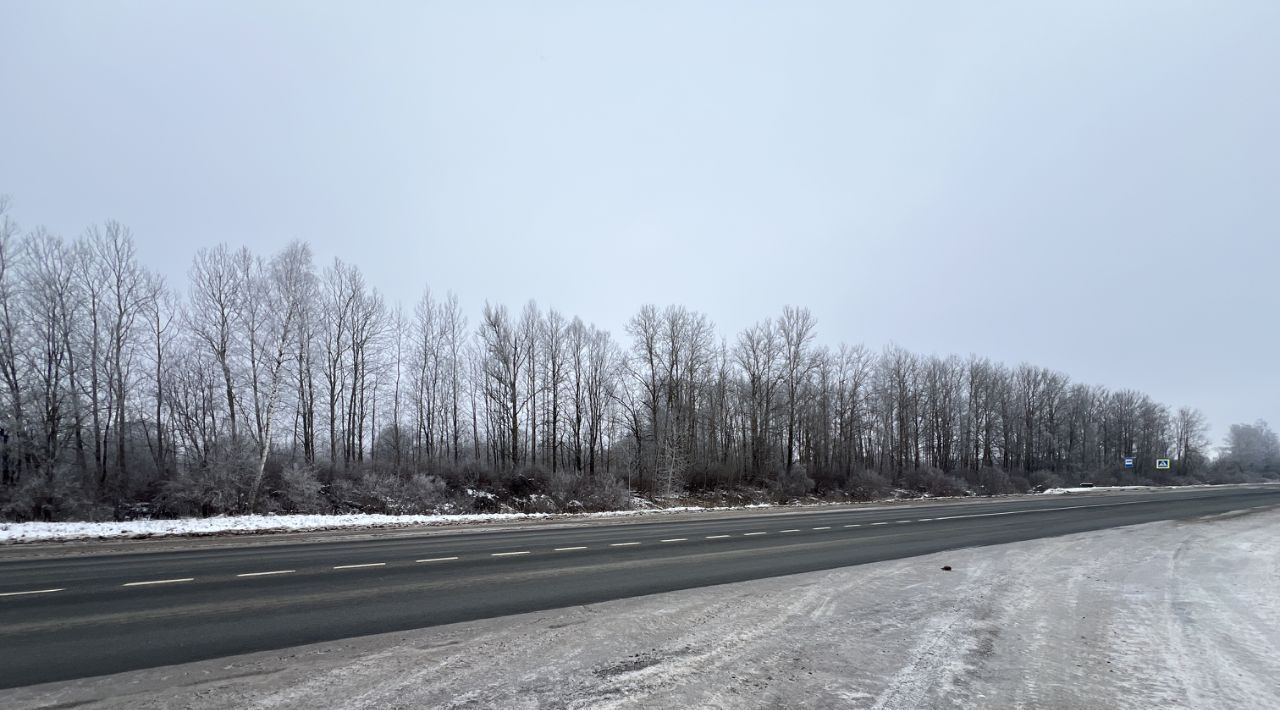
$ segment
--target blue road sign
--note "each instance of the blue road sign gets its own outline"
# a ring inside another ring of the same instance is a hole
[[[1129,469],[1133,469],[1135,466],[1135,457],[1124,457],[1124,468]]]
[[[1167,470],[1171,469],[1171,460],[1167,458],[1160,458],[1156,460],[1156,469],[1161,470]]]

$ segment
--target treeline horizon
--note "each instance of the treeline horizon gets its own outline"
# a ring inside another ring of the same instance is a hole
[[[259,512],[421,512],[514,509],[545,512],[628,507],[634,494],[650,496],[876,498],[894,493],[945,495],[1010,493],[1079,482],[1171,484],[1255,480],[1280,476],[1280,447],[1266,423],[1233,425],[1223,455],[1212,459],[1206,418],[1194,407],[1171,408],[1138,391],[1072,382],[1065,373],[1025,364],[1010,367],[979,356],[921,356],[898,346],[817,345],[815,319],[806,308],[789,306],[734,335],[722,335],[706,315],[682,306],[642,306],[618,335],[529,300],[518,312],[487,302],[472,324],[455,295],[435,296],[428,288],[413,309],[391,308],[355,266],[340,261],[318,268],[305,241],[268,256],[220,245],[197,252],[184,285],[173,285],[140,264],[128,228],[108,221],[69,241],[40,228],[21,230],[0,201],[0,517],[17,520],[93,519]],[[1170,470],[1156,470],[1156,458],[1170,458]]]

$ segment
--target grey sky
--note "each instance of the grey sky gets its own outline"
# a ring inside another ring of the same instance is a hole
[[[206,3],[0,2],[0,192],[12,195],[15,218],[75,237],[89,224],[113,217],[131,226],[145,262],[181,285],[194,249],[223,241],[268,252],[297,237],[311,242],[322,265],[336,256],[357,263],[389,300],[411,306],[424,286],[457,292],[473,319],[486,298],[517,307],[530,297],[615,331],[643,302],[680,303],[710,314],[726,336],[792,302],[814,310],[822,342],[898,343],[922,353],[975,353],[1062,369],[1077,380],[1143,390],[1167,404],[1201,406],[1219,438],[1229,423],[1262,417],[1280,425],[1280,283],[1280,2],[703,2]]]

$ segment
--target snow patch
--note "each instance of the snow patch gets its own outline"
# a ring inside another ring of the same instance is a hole
[[[1133,486],[1114,486],[1055,488],[1046,489],[1043,493],[1049,495],[1056,495],[1074,493],[1086,493],[1116,491],[1140,491],[1151,490],[1158,487],[1152,486],[1143,486],[1135,485]]]
[[[736,509],[732,507],[680,506],[676,507],[574,514],[519,513],[408,515],[360,514],[308,515],[253,515],[165,520],[138,520],[118,522],[52,522],[0,523],[0,543],[12,543],[86,539],[135,538],[306,531],[357,528],[389,528],[552,519],[612,518],[682,512],[698,512]],[[746,507],[767,507],[766,503]]]

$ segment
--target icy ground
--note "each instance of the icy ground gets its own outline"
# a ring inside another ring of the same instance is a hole
[[[554,519],[601,518],[697,511],[727,510],[731,508],[697,507],[687,506],[579,514],[536,514],[514,513],[431,515],[336,514],[326,515],[253,515],[165,520],[140,520],[120,522],[54,522],[0,523],[0,543],[63,540],[207,535],[289,531],[330,530],[349,528],[386,528],[463,523]],[[746,508],[768,507],[767,503],[746,506]]]
[[[1280,701],[1280,510],[1165,522],[616,601],[587,606],[384,635],[1,692],[0,707],[181,708],[690,708],[1061,708],[1096,709],[1205,708],[1275,710]]]

